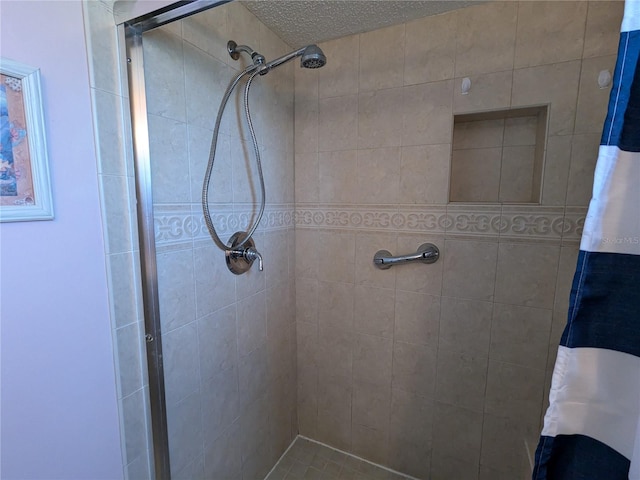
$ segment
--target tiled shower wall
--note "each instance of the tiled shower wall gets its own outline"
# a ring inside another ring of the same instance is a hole
[[[300,433],[422,479],[524,479],[528,451],[536,445],[558,341],[564,323],[581,230],[590,196],[592,178],[609,91],[598,87],[598,71],[614,67],[623,2],[494,2],[320,44],[329,61],[320,71],[295,70],[296,311],[298,343],[298,413]],[[549,104],[549,118],[541,204],[448,204],[449,172],[454,114]],[[442,258],[433,265],[405,265],[382,271],[371,266],[374,253],[381,248],[398,255],[413,252],[425,241],[437,244]],[[472,79],[469,95],[461,95],[462,78]]]
[[[227,270],[224,253],[213,244],[202,217],[201,192],[217,110],[227,85],[247,64],[230,58],[225,47],[229,38],[250,46],[271,59],[292,50],[236,1],[144,34],[145,79],[147,89],[159,289],[172,478],[263,478],[297,434],[295,372],[295,325],[292,305],[293,301],[293,247],[293,65],[289,64],[255,79],[250,99],[264,169],[268,203],[259,232],[254,239],[265,260],[265,271],[259,272],[257,262],[245,275],[237,276]],[[210,209],[223,242],[255,220],[260,197],[258,179],[253,160],[253,150],[246,128],[240,132],[237,111],[242,111],[242,88],[232,98],[222,123],[210,194]]]
[[[227,270],[224,255],[209,238],[200,207],[201,186],[218,105],[228,82],[247,64],[233,61],[225,51],[229,37],[273,58],[291,50],[236,1],[145,34],[144,47],[156,237],[172,478],[263,478],[297,433],[295,373],[296,367],[293,266],[293,64],[289,64],[256,79],[251,92],[251,108],[261,150],[267,193],[266,212],[255,236],[257,249],[265,256],[265,272],[259,272],[256,263],[249,273],[237,278]],[[121,69],[112,2],[87,1],[84,5],[90,60],[106,232],[116,360],[120,366],[121,426],[126,479],[150,478],[149,459],[148,392],[144,351],[135,206],[126,75]],[[224,115],[210,196],[214,221],[223,240],[255,219],[259,190],[253,161],[246,160],[252,149],[246,129],[240,135],[230,115]],[[228,105],[232,111],[241,106],[240,96],[234,96]]]

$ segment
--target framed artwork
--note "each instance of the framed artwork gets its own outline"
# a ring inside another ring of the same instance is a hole
[[[4,58],[0,58],[0,222],[49,220],[54,218],[51,193],[41,93],[39,69]]]

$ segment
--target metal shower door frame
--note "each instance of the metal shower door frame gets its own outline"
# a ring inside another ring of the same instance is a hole
[[[153,460],[152,474],[156,480],[171,480],[166,404],[164,384],[164,375],[155,241],[150,149],[145,83],[143,49],[143,34],[150,30],[217,6],[227,3],[232,0],[187,0],[180,1],[145,15],[126,21],[117,26],[119,30],[118,41],[124,40],[126,55],[132,135],[137,212],[138,238],[140,254],[147,365],[148,370]]]

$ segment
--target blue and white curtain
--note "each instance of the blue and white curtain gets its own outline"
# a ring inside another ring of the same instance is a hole
[[[585,224],[571,295],[568,322],[562,337],[554,370],[550,395],[550,406],[547,411],[537,452],[533,480],[640,480],[640,61],[640,0],[626,0],[616,70],[594,178],[593,194]]]

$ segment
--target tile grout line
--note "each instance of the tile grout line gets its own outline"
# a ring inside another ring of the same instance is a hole
[[[415,477],[381,465],[365,459],[353,454],[339,449],[331,446],[319,441],[306,437],[302,435],[298,435],[295,439],[300,438],[315,444],[320,445],[334,451],[338,452],[347,456],[361,461],[365,463],[381,469],[388,472],[405,478],[411,480],[421,480]]]

